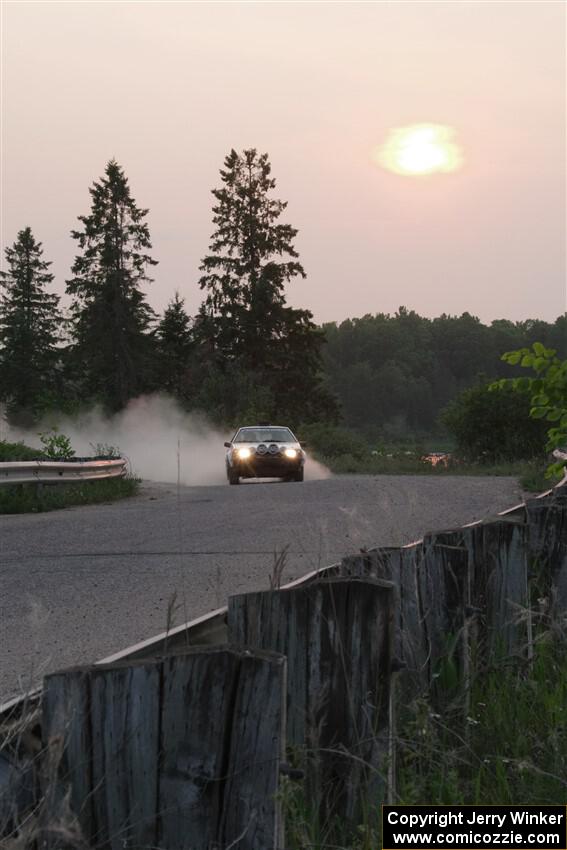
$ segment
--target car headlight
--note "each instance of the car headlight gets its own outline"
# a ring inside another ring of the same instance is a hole
[[[298,452],[294,449],[289,448],[285,450],[285,456],[290,459],[294,459],[298,456]]]
[[[246,448],[242,448],[237,451],[237,455],[239,459],[246,459],[250,457],[251,453],[250,449]]]

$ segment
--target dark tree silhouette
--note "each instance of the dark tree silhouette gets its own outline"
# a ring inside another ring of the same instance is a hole
[[[216,228],[211,239],[209,254],[202,260],[200,286],[206,293],[196,324],[196,333],[209,370],[209,382],[214,384],[217,396],[234,400],[221,415],[237,416],[261,410],[267,417],[290,416],[296,420],[336,414],[336,404],[321,382],[321,348],[325,337],[313,322],[310,311],[287,307],[284,289],[286,283],[298,276],[306,277],[293,243],[298,230],[278,220],[288,205],[270,195],[276,184],[267,155],[248,148],[240,154],[233,150],[226,158],[221,175],[222,187],[214,190],[213,220]]]
[[[184,300],[177,291],[165,310],[156,332],[158,361],[158,388],[167,391],[179,399],[186,402],[189,398],[189,382],[191,370],[191,356],[193,348],[193,336],[191,326],[191,320],[184,307]]]
[[[130,398],[150,387],[152,370],[151,366],[152,340],[148,332],[154,316],[140,287],[151,280],[146,273],[146,267],[157,264],[148,253],[151,247],[148,225],[144,220],[149,210],[137,207],[122,168],[113,160],[108,163],[104,176],[89,189],[92,200],[90,215],[78,217],[83,228],[71,232],[81,250],[72,267],[73,276],[67,283],[67,292],[73,296],[72,312],[74,345],[72,351],[73,363],[86,397],[102,401],[111,410],[121,409]]]
[[[6,403],[10,422],[30,426],[37,416],[49,403],[57,384],[58,344],[60,338],[62,321],[59,309],[59,298],[46,290],[54,279],[48,269],[51,264],[43,259],[42,243],[36,241],[29,226],[19,232],[13,246],[5,249],[7,271],[0,272],[0,287],[3,291],[0,301],[0,391],[2,400]]]

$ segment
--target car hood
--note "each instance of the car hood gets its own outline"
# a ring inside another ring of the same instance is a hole
[[[245,448],[252,450],[256,450],[261,445],[268,447],[271,445],[277,445],[280,451],[284,451],[289,448],[294,449],[297,451],[302,451],[299,442],[288,442],[284,443],[278,442],[267,442],[245,443],[239,443],[241,442],[232,444],[231,450],[237,450]]]

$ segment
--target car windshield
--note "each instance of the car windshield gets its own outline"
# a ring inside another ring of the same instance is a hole
[[[294,442],[296,441],[290,430],[286,428],[244,428],[239,430],[235,437],[233,442],[238,443],[277,443]]]

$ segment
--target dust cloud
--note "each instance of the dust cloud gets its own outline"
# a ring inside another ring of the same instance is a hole
[[[222,484],[226,482],[224,441],[229,440],[233,434],[216,428],[202,415],[184,412],[170,396],[153,394],[132,400],[122,412],[110,417],[99,408],[94,408],[76,417],[52,414],[32,431],[9,428],[0,437],[12,440],[22,440],[29,445],[40,447],[38,434],[56,425],[57,429],[69,438],[77,456],[93,456],[97,446],[112,446],[128,459],[131,473],[145,480],[196,486]],[[308,457],[305,469],[306,480],[326,479],[332,475],[325,466]]]
[[[324,480],[332,477],[332,473],[328,467],[307,455],[305,466],[305,480]]]

